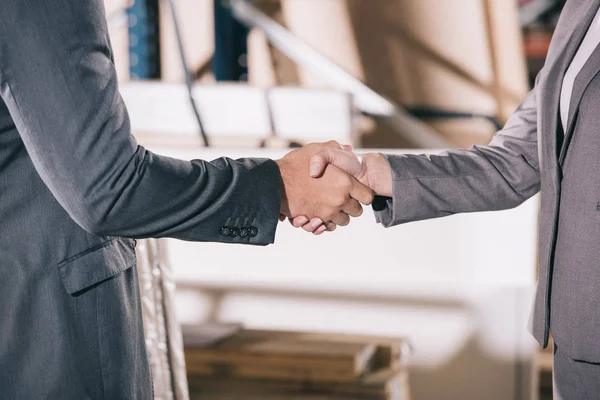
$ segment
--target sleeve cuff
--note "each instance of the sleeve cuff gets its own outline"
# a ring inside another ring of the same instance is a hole
[[[282,188],[281,176],[278,165],[275,161],[266,158],[255,170],[251,171],[256,178],[256,188],[259,188],[260,192],[257,197],[259,204],[257,215],[255,219],[255,223],[259,231],[257,235],[250,244],[266,245],[274,243],[276,230],[278,225],[281,206]]]
[[[394,197],[375,196],[372,206],[375,216],[376,222],[382,224],[385,228],[395,225],[394,221],[398,221],[398,210],[394,210],[394,199],[399,193],[396,187],[397,181],[395,178],[395,172],[391,165],[390,161],[387,155],[381,154],[390,166],[392,174],[393,185],[392,192]]]
[[[225,243],[255,245],[266,245],[274,243],[276,230],[279,220],[282,185],[278,166],[273,160],[265,159],[242,159],[237,161],[248,167],[243,179],[243,183],[232,197],[237,199],[233,211],[223,222],[219,229],[219,241]]]

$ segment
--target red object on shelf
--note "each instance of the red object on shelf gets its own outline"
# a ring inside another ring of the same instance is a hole
[[[550,44],[552,36],[552,32],[546,31],[538,31],[534,32],[529,32],[525,34],[524,46],[527,59],[528,58],[545,58],[547,54]]]

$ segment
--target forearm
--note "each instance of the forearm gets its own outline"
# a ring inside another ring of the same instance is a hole
[[[537,114],[536,89],[534,88],[511,117],[503,129],[496,134],[488,146],[475,146],[469,150],[459,149],[453,150],[437,155],[386,155],[391,174],[387,183],[391,184],[391,197],[385,200],[379,199],[374,205],[378,221],[387,226],[413,221],[444,216],[458,213],[497,210],[515,207],[539,191],[540,183],[537,136]]]
[[[536,166],[522,156],[508,154],[503,148],[489,147],[476,147],[470,150],[456,150],[437,155],[386,155],[391,173],[391,197],[378,197],[373,206],[376,211],[377,221],[388,227],[403,223],[446,216],[458,213],[499,210],[515,207],[539,191],[539,172]]]
[[[266,244],[273,242],[280,209],[281,186],[278,168],[272,160],[245,159],[235,160],[223,158],[208,162],[200,160],[186,161],[158,156],[139,146],[135,153],[134,159],[117,173],[113,172],[99,182],[96,189],[79,192],[74,196],[83,209],[80,213],[74,212],[74,208],[67,204],[65,208],[71,212],[73,218],[89,231],[101,235],[141,238],[146,237],[168,237],[197,241],[218,241],[235,243]],[[248,229],[256,227],[256,235],[222,235],[222,228]]]
[[[272,244],[280,208],[281,186],[278,167],[273,161],[246,159],[240,160],[220,159],[210,162],[200,160],[188,161],[174,159],[157,155],[139,146],[131,135],[129,122],[125,107],[117,92],[114,106],[91,102],[96,109],[80,106],[76,113],[70,114],[67,107],[60,112],[69,114],[58,122],[36,117],[35,112],[46,105],[31,98],[31,91],[20,89],[12,91],[5,99],[37,171],[57,200],[76,222],[86,230],[102,236],[149,237],[173,237],[187,240],[237,242]],[[235,228],[256,227],[259,233],[255,237],[224,236],[219,233],[223,227]],[[31,104],[28,108],[18,107],[20,103]]]

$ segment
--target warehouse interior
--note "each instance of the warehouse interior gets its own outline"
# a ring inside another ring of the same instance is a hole
[[[146,337],[156,399],[258,399],[505,400],[552,399],[552,352],[541,350],[526,329],[536,281],[538,196],[512,210],[459,215],[384,229],[376,223],[370,209],[343,229],[316,238],[281,222],[275,244],[264,248],[162,239],[139,240],[137,252]],[[211,160],[222,156],[278,158],[294,147],[331,140],[352,145],[358,152],[372,150],[395,154],[432,152],[487,144],[529,92],[541,68],[564,1],[552,0],[104,0],[120,88],[137,142],[154,152],[178,158]],[[510,252],[494,252],[499,243]]]

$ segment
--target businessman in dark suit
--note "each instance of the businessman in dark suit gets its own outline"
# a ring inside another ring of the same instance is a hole
[[[339,146],[334,143],[306,146],[277,161],[255,159],[200,161],[189,162],[158,156],[137,145],[131,134],[127,112],[118,91],[102,0],[1,0],[0,9],[0,399],[152,399],[152,385],[144,342],[135,262],[135,238],[170,237],[186,240],[262,245],[272,243],[280,214],[290,217],[301,215],[320,218],[331,227],[348,224],[350,216],[358,216],[362,210],[359,200],[367,205],[372,199],[372,191],[336,167],[328,168],[324,180],[314,181],[307,173],[310,156],[326,146]]]
[[[341,167],[369,186],[379,195],[373,204],[378,221],[387,227],[409,222],[459,213],[513,208],[541,190],[541,206],[539,232],[539,279],[531,320],[531,332],[543,347],[547,347],[550,330],[554,339],[554,394],[557,399],[600,399],[600,44],[600,0],[568,0],[557,25],[544,68],[538,76],[535,87],[488,146],[476,146],[469,150],[454,150],[438,155],[408,155],[402,156],[367,154],[361,160],[351,153],[336,149],[326,149],[312,159],[312,175],[318,176],[322,168],[328,163]]]

